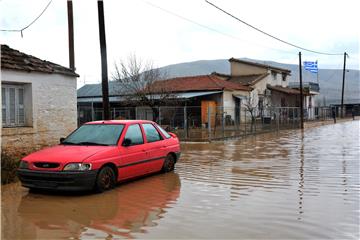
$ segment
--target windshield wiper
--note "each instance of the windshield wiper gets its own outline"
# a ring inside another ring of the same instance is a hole
[[[75,144],[80,145],[88,145],[103,146],[109,146],[109,144],[97,143],[93,142],[89,142],[85,141],[86,142],[79,142]]]
[[[63,142],[60,144],[65,145],[77,145],[77,143],[71,142]]]

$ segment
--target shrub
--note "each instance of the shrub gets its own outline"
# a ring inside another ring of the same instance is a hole
[[[15,157],[8,154],[9,153],[1,152],[1,184],[5,184],[17,181],[16,171],[19,165],[20,159],[20,158]]]

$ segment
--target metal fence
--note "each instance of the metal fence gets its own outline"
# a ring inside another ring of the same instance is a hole
[[[243,136],[247,135],[286,129],[298,128],[300,124],[300,108],[294,107],[275,107],[262,109],[261,111],[257,109],[235,108],[211,107],[201,108],[203,107],[185,106],[178,107],[168,106],[165,106],[154,109],[147,107],[123,107],[111,108],[111,119],[145,119],[155,121],[167,130],[176,133],[181,140],[197,141],[212,140]],[[79,125],[89,121],[99,120],[103,120],[103,113],[101,108],[91,108],[91,106],[78,106],[78,115]],[[314,108],[315,115],[314,120],[325,120],[331,118],[331,108]],[[305,117],[308,115],[304,109]]]

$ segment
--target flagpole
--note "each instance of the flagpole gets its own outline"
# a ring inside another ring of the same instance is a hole
[[[303,96],[302,79],[302,65],[301,56],[301,52],[299,52],[299,73],[300,89],[300,128],[303,129],[304,129],[304,125],[303,112]]]
[[[317,84],[319,84],[319,70],[318,65],[316,65],[317,67]],[[318,60],[316,60],[316,63],[318,63]]]

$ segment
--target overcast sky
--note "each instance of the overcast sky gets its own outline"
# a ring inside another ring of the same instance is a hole
[[[114,62],[125,58],[133,53],[144,60],[152,60],[159,67],[171,64],[200,60],[224,59],[246,57],[255,59],[276,61],[286,63],[298,63],[298,49],[280,43],[240,23],[217,10],[202,0],[104,0],[104,6],[109,76],[113,69]],[[349,68],[359,69],[359,39],[360,5],[358,0],[304,0],[300,1],[278,0],[232,0],[209,0],[215,4],[253,25],[282,39],[309,49],[324,52],[339,53],[348,52],[350,57],[347,61]],[[29,28],[24,31],[22,39],[20,33],[0,32],[1,43],[30,54],[68,67],[67,0],[53,0],[46,12]],[[73,0],[74,18],[75,60],[76,71],[80,74],[78,86],[88,83],[97,83],[101,81],[101,69],[98,26],[97,0]],[[49,0],[0,0],[0,29],[20,29],[32,21],[46,6]],[[318,60],[320,68],[342,68],[343,56],[326,56],[302,51],[303,60],[313,61]]]

